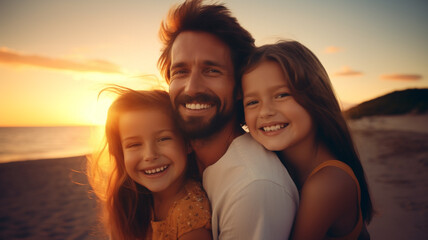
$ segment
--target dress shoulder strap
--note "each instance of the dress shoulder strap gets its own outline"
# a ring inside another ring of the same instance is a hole
[[[360,233],[363,226],[363,222],[361,208],[360,206],[361,202],[361,192],[359,182],[350,166],[345,163],[341,161],[335,160],[331,160],[324,162],[319,165],[309,174],[308,179],[313,175],[322,169],[326,167],[335,167],[339,168],[348,174],[354,181],[357,187],[358,193],[358,198],[359,214],[357,223],[353,230],[347,235],[346,236],[333,238],[334,237],[328,237],[325,239],[330,240],[338,240],[353,239],[357,239]]]
[[[354,181],[357,186],[358,190],[358,199],[359,203],[361,201],[360,190],[360,186],[358,180],[355,175],[353,171],[350,166],[341,161],[337,160],[328,160],[318,165],[309,175],[307,179],[308,179],[316,173],[326,167],[335,167],[339,168],[348,174]]]

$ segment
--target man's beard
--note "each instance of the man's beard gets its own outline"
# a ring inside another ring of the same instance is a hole
[[[229,111],[225,110],[228,103],[226,101],[220,110],[221,105],[221,101],[217,96],[213,96],[205,94],[199,94],[194,97],[186,96],[178,96],[175,100],[175,108],[176,118],[180,127],[186,135],[187,138],[194,140],[207,138],[219,131],[233,118],[234,114],[234,106]],[[188,117],[185,121],[178,111],[179,105],[185,105],[185,103],[190,103],[193,102],[208,102],[214,105],[216,112],[214,116],[210,119],[204,121],[204,117]]]

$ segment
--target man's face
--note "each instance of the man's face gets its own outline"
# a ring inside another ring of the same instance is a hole
[[[170,84],[169,91],[172,103],[179,117],[179,123],[189,137],[195,139],[208,137],[224,126],[229,121],[234,114],[235,97],[234,93],[235,91],[234,70],[229,47],[224,43],[212,34],[201,32],[186,31],[179,34],[173,44],[171,53]]]

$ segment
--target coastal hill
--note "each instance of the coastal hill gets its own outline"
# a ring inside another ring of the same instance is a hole
[[[400,91],[396,91],[379,97],[362,103],[355,106],[345,111],[344,112],[345,117],[351,119],[356,119],[367,116],[382,115],[397,115],[401,114],[412,113],[419,114],[428,112],[428,87],[423,89],[408,89]]]

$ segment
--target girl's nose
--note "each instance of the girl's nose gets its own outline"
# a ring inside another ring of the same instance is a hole
[[[152,144],[146,144],[143,149],[142,156],[144,161],[152,161],[157,159],[158,157],[157,151],[155,146]]]
[[[262,103],[261,109],[260,110],[260,114],[259,114],[261,118],[265,118],[270,117],[274,115],[275,115],[276,111],[275,110],[269,102],[265,103]]]

